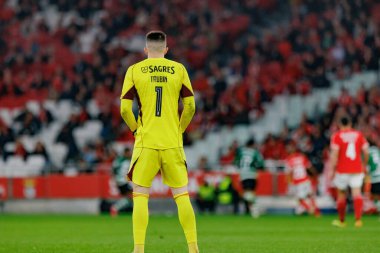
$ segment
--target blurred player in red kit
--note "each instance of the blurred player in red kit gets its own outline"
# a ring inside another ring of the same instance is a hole
[[[353,129],[351,120],[347,117],[342,117],[340,120],[340,130],[331,136],[331,162],[333,183],[337,188],[338,192],[337,201],[337,209],[339,216],[339,220],[334,220],[332,224],[338,227],[345,227],[346,197],[347,188],[350,187],[354,206],[355,218],[355,227],[361,227],[363,224],[361,220],[363,205],[363,199],[361,189],[363,182],[365,169],[368,159],[368,143],[362,133]]]
[[[320,216],[320,212],[316,204],[311,183],[308,175],[308,171],[313,174],[315,173],[309,160],[305,155],[298,151],[296,143],[292,142],[287,145],[287,150],[289,154],[285,160],[285,167],[287,175],[288,182],[293,185],[295,194],[298,199],[299,203],[309,214],[313,214],[316,216]]]

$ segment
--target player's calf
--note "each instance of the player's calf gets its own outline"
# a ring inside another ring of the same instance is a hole
[[[187,187],[183,187],[178,189],[172,189],[174,199],[177,205],[178,211],[179,220],[184,232],[188,245],[189,253],[199,253],[197,242],[197,233],[195,216],[193,208],[187,191]]]
[[[320,211],[316,203],[316,198],[315,200],[314,196],[309,196],[309,198],[311,206],[311,214],[314,214],[315,217],[320,217],[321,215]]]
[[[134,247],[134,253],[144,253],[145,237],[149,219],[148,205],[148,201],[149,195],[145,193],[134,192],[133,197],[134,205],[132,217],[133,225]]]
[[[363,198],[361,193],[361,189],[359,188],[352,188],[352,194],[354,207],[355,219],[356,221],[361,220],[362,213],[363,209]]]
[[[148,203],[149,195],[149,188],[144,187],[133,184],[133,209],[132,218],[133,226],[134,248],[134,253],[144,253],[145,237],[149,219]]]
[[[338,199],[337,204],[337,209],[339,217],[339,220],[342,222],[346,221],[345,220],[346,204],[346,199]]]
[[[250,191],[245,191],[243,195],[243,200],[247,203],[249,211],[252,217],[257,218],[258,218],[260,214],[260,210],[259,209],[255,204],[256,199],[255,194],[254,192]]]
[[[313,212],[313,210],[307,202],[306,199],[300,199],[298,200],[300,205],[301,206],[305,209],[307,213],[312,214]]]

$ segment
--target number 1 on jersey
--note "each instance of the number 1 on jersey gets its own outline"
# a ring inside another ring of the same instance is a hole
[[[156,86],[155,88],[156,96],[156,109],[155,116],[157,117],[161,117],[162,101],[162,89],[163,87]]]

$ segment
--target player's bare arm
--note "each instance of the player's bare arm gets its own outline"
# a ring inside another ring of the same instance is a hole
[[[330,153],[330,164],[331,170],[330,179],[333,179],[335,175],[336,171],[337,164],[339,152],[339,149],[337,149],[333,148]]]
[[[369,160],[369,154],[368,147],[364,147],[362,150],[363,156],[362,155],[363,159],[363,166],[365,169],[367,165]],[[367,170],[363,170],[365,171],[366,174],[367,172]]]

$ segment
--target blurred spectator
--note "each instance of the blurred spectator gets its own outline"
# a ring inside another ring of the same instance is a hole
[[[48,126],[54,119],[50,111],[44,108],[42,104],[40,104],[40,111],[38,117],[38,118],[40,121],[44,126]]]
[[[238,215],[239,211],[239,195],[237,191],[234,187],[232,181],[232,179],[230,175],[226,175],[219,183],[217,187],[217,203],[221,205],[232,205],[233,207],[233,213]]]
[[[31,153],[30,151],[30,155],[40,155],[44,157],[46,162],[50,163],[49,162],[51,161],[48,153],[46,150],[46,149],[42,142],[38,141],[35,146],[34,150]]]
[[[99,161],[98,158],[97,153],[94,146],[92,145],[85,145],[82,151],[81,158],[84,162],[84,163],[88,165],[88,167],[92,167],[93,165]]]
[[[263,144],[261,148],[261,152],[262,152],[264,158],[267,159],[281,160],[281,159],[285,158],[286,154],[286,151],[284,141],[270,134],[271,135],[268,135]]]
[[[9,154],[9,152],[5,149],[5,145],[10,142],[14,142],[15,138],[11,128],[9,128],[4,124],[0,124],[0,153],[3,159],[6,160],[6,159]]]
[[[39,155],[43,157],[44,157],[45,162],[42,171],[43,174],[47,173],[51,173],[53,168],[52,165],[52,163],[49,154],[46,149],[44,145],[41,141],[38,141],[35,146],[34,150],[28,154],[31,155]]]
[[[28,155],[28,153],[22,143],[20,139],[17,139],[15,143],[15,145],[13,155],[18,156],[24,159],[26,159]]]
[[[215,212],[216,204],[216,191],[215,187],[211,185],[207,182],[204,182],[204,184],[200,185],[196,196],[196,203],[200,212],[202,213],[207,212],[213,213]]]
[[[56,141],[62,143],[66,144],[68,148],[68,152],[65,158],[65,162],[72,161],[74,161],[78,159],[80,154],[76,143],[73,134],[73,130],[77,127],[79,126],[77,118],[75,115],[71,115],[71,116],[68,122],[63,127],[61,131],[58,135]]]
[[[103,126],[103,127],[101,131],[101,136],[105,141],[109,141],[115,139],[116,137],[116,132],[113,123],[113,116],[110,110],[106,112],[103,112],[99,114],[98,119],[102,122]]]
[[[16,81],[12,80],[12,74],[10,70],[8,68],[3,71],[3,79],[0,86],[1,87],[1,91],[0,96],[20,96],[24,93],[23,92],[20,88],[15,82]]]
[[[105,147],[105,145],[101,140],[97,140],[94,146],[94,148],[96,156],[96,161],[99,162],[113,162],[114,157],[108,157],[109,153],[107,151]]]
[[[229,165],[233,164],[233,163],[235,159],[236,150],[238,149],[238,143],[235,139],[232,144],[229,147],[227,153],[226,153],[220,157],[220,164],[223,165]]]
[[[36,117],[29,111],[26,108],[22,113],[18,115],[15,119],[16,122],[20,122],[21,123],[21,127],[18,133],[18,135],[32,135],[32,136],[38,133],[41,129],[41,121]]]
[[[82,106],[80,109],[79,114],[76,115],[78,124],[82,125],[91,118],[85,107]]]
[[[43,76],[41,72],[36,72],[34,76],[34,78],[32,82],[31,83],[30,87],[33,89],[39,90],[43,89],[48,88],[49,84],[49,81],[43,79]]]
[[[4,123],[4,125],[0,125],[0,147],[3,148],[4,148],[5,144],[9,142],[13,142],[15,139],[15,137],[13,133],[11,128],[7,127]]]
[[[310,154],[311,162],[319,174],[323,171],[324,161],[324,156],[323,158],[324,153],[329,145],[329,141],[326,137],[322,132],[321,127],[315,129],[313,136],[312,134],[311,139],[312,145],[312,150]]]
[[[197,168],[199,171],[206,172],[211,170],[210,166],[209,166],[207,157],[205,156],[201,156],[198,162]]]
[[[70,80],[66,80],[63,85],[63,89],[61,93],[60,94],[59,99],[62,100],[74,100],[75,96],[76,95],[78,91],[77,92],[76,88]]]
[[[327,78],[323,68],[321,67],[319,67],[316,72],[311,78],[311,82],[313,86],[313,87],[318,88],[325,88],[330,87],[330,82]]]

